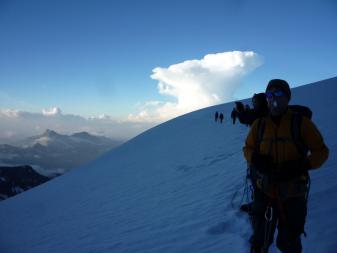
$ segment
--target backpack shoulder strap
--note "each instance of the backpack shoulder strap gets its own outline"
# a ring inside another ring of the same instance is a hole
[[[266,121],[265,123],[265,118],[258,118],[257,128],[257,132],[256,147],[256,151],[259,152],[260,150],[260,144],[262,143],[265,127]]]
[[[292,139],[293,139],[297,149],[300,154],[304,157],[307,155],[308,149],[305,145],[302,139],[301,134],[301,128],[302,120],[303,116],[298,113],[294,112],[292,113],[291,124],[291,129]]]

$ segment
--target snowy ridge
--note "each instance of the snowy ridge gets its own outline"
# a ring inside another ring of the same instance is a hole
[[[0,252],[7,252],[145,252],[248,252],[248,241],[251,231],[247,216],[238,212],[232,205],[233,194],[242,188],[247,167],[242,154],[242,146],[249,128],[241,125],[232,125],[229,115],[234,103],[230,103],[204,109],[182,116],[151,129],[87,165],[77,169],[36,188],[0,203]],[[337,219],[335,215],[337,208],[335,201],[337,197],[337,161],[336,157],[337,135],[335,128],[337,121],[336,112],[332,113],[337,97],[337,77],[293,90],[292,103],[308,104],[313,112],[313,120],[321,131],[330,150],[330,159],[320,170],[311,172],[312,182],[306,230],[309,236],[303,240],[304,252],[335,252],[337,245]],[[214,123],[213,116],[216,110],[225,113],[225,124]],[[240,192],[233,204],[237,206],[241,197]],[[273,246],[270,252],[278,252]]]

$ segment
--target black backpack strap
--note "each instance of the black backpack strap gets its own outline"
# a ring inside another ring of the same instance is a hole
[[[291,127],[292,137],[299,153],[300,153],[302,157],[306,157],[308,153],[309,149],[308,148],[305,144],[301,136],[301,125],[303,116],[301,114],[294,112],[292,116],[291,125]],[[306,207],[308,203],[310,189],[311,183],[310,175],[308,173],[307,175],[307,191],[305,195],[305,203]],[[302,233],[303,233],[305,237],[307,237],[307,233],[305,231],[303,226],[303,230]],[[312,115],[311,110],[310,111],[311,115],[310,116]],[[305,213],[305,217],[306,219],[306,215]]]
[[[293,112],[291,120],[291,134],[297,149],[300,154],[304,157],[306,157],[308,152],[308,149],[304,143],[302,138],[301,135],[301,128],[302,120],[303,116],[298,113],[294,112]]]
[[[264,118],[260,118],[258,119],[257,128],[257,132],[256,147],[256,151],[259,152],[260,150],[260,144],[262,143],[265,127],[265,120]]]

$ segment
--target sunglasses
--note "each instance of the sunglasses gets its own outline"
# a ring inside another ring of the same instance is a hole
[[[285,93],[281,90],[276,90],[278,91],[270,92],[272,91],[267,91],[265,94],[267,99],[272,99],[274,97],[280,97],[285,96]]]

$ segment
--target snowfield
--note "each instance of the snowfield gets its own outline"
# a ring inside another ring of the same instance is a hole
[[[38,187],[0,203],[0,253],[46,253],[74,252],[85,253],[102,252],[117,253],[184,252],[211,253],[216,252],[243,253],[248,252],[251,229],[247,215],[239,212],[238,207],[241,201],[246,170],[246,162],[243,157],[242,148],[249,129],[241,124],[232,125],[230,114],[234,104],[229,103],[204,109],[187,114],[162,124],[147,131],[96,160]],[[320,170],[311,172],[311,190],[309,200],[309,209],[306,226],[307,238],[303,238],[303,252],[332,253],[337,252],[337,133],[336,129],[337,123],[336,103],[337,99],[337,77],[293,89],[291,104],[301,104],[309,106],[313,112],[313,120],[320,130],[330,151],[329,159]],[[224,112],[225,117],[224,124],[214,122],[214,111]],[[279,252],[273,245],[270,252]]]

